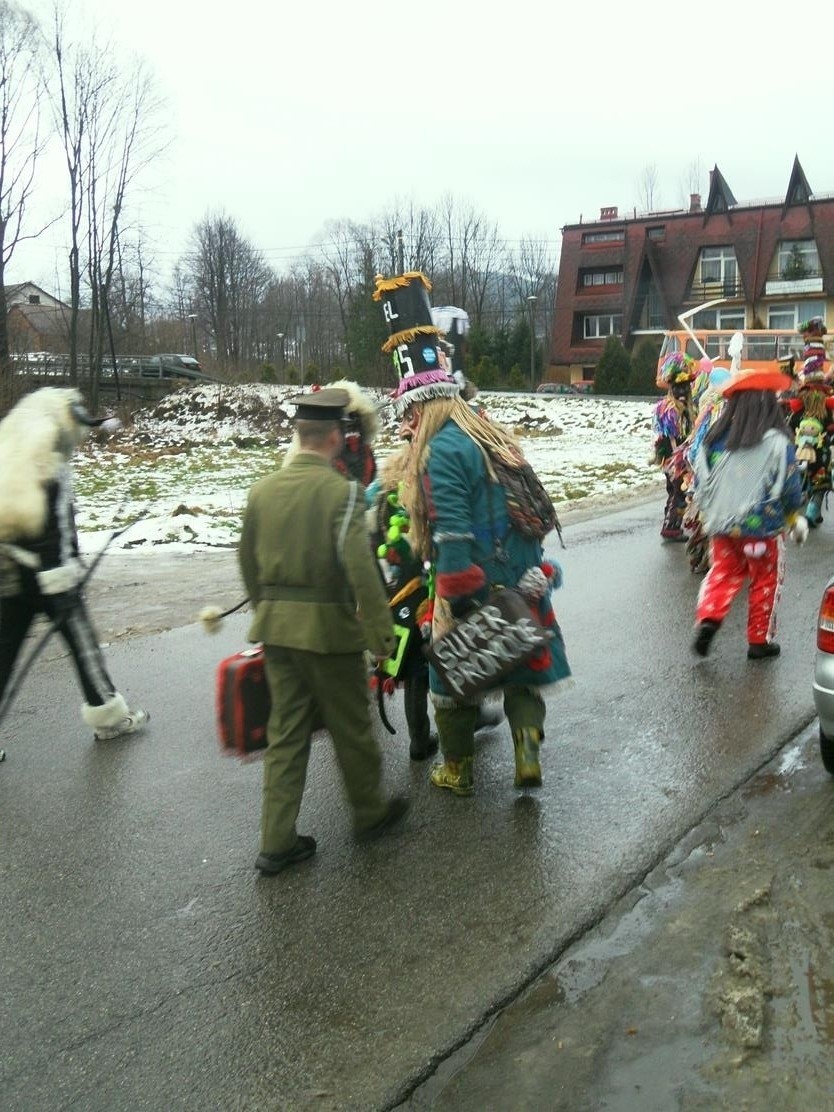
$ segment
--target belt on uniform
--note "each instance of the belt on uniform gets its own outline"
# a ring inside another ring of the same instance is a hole
[[[268,584],[261,587],[259,594],[261,600],[312,603],[356,605],[350,593],[329,590],[320,587],[304,586],[273,585]]]

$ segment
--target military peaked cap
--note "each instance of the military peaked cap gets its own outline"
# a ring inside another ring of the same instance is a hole
[[[344,411],[350,402],[350,396],[346,390],[338,388],[326,388],[321,390],[295,395],[288,399],[288,403],[296,406],[295,420],[316,420],[339,421],[344,415]]]

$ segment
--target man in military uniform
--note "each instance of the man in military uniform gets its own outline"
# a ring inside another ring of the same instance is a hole
[[[404,815],[409,803],[401,796],[386,800],[381,793],[381,754],[371,728],[364,650],[384,660],[394,648],[394,632],[386,595],[367,540],[362,485],[346,479],[330,466],[343,444],[342,419],[350,397],[344,389],[325,389],[289,399],[297,408],[295,420],[300,450],[286,467],[256,482],[249,493],[239,551],[241,571],[255,614],[248,637],[264,644],[266,673],[272,701],[264,768],[261,852],[254,866],[263,874],[274,874],[315,854],[316,840],[295,831],[302,798],[314,722],[322,722],[331,734],[353,815],[356,838],[362,842],[380,835]]]

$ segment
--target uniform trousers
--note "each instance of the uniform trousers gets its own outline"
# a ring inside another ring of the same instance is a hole
[[[373,733],[368,698],[368,679],[364,653],[326,654],[265,644],[265,667],[272,703],[267,730],[268,744],[264,758],[261,852],[281,855],[295,844],[297,837],[296,822],[303,796],[313,730],[323,724],[333,738],[334,750],[353,814],[354,828],[357,834],[376,825],[385,815],[388,807],[381,791],[381,752]]]

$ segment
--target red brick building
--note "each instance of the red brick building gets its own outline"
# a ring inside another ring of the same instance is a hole
[[[548,379],[565,382],[592,379],[607,337],[617,334],[630,351],[643,335],[660,340],[665,329],[680,328],[676,315],[702,302],[724,297],[724,303],[697,315],[693,324],[711,328],[793,328],[809,316],[822,315],[832,329],[834,317],[834,194],[814,195],[796,157],[784,198],[775,201],[738,202],[717,166],[711,171],[709,195],[704,205],[699,194],[692,194],[689,209],[620,216],[616,208],[603,208],[597,222],[568,225],[562,229],[562,243]]]

